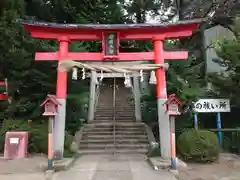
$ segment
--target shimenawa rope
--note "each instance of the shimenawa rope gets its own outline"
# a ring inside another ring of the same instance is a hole
[[[60,65],[59,70],[63,72],[67,72],[74,68],[74,67],[91,70],[93,71],[110,72],[127,73],[131,73],[141,71],[150,71],[155,70],[159,68],[164,68],[166,71],[169,67],[169,65],[168,63],[160,64],[147,64],[129,65],[130,66],[122,65],[115,65],[97,64],[87,64],[85,63],[68,60],[64,60],[60,62]]]

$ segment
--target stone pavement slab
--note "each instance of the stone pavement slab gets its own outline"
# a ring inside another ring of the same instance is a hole
[[[188,164],[188,168],[180,169],[179,170],[179,180],[240,180],[240,156],[235,155],[226,153],[222,154],[221,154],[218,162],[207,164],[194,164],[190,163]]]
[[[93,178],[91,179],[94,180],[132,180],[132,175],[130,166],[129,161],[125,160],[125,161],[120,159],[109,157],[110,158],[103,159],[100,161],[99,162]]]
[[[130,161],[130,164],[133,177],[133,180],[148,180],[146,179],[153,180],[176,180],[176,177],[171,173],[166,170],[162,170],[154,171],[149,165],[146,161]]]
[[[56,174],[53,178],[55,180],[65,180],[69,179],[74,180],[80,180],[78,179],[85,180],[91,180],[93,177],[94,176],[97,165],[100,158],[99,156],[94,156],[94,155],[92,156],[84,156],[80,157],[70,169],[66,171],[64,171],[57,173]]]
[[[39,166],[41,164],[39,163],[47,162],[47,158],[45,156],[37,155],[36,156],[32,156],[24,159],[6,160],[7,159],[0,158],[0,176],[1,174],[5,174],[28,173],[34,173],[39,172],[40,174],[41,170]]]
[[[165,170],[159,171],[155,171],[151,169],[146,160],[145,156],[123,155],[117,155],[114,157],[111,155],[91,155],[87,156],[80,157],[76,163],[72,168],[67,171],[57,173],[54,177],[54,180],[65,180],[71,178],[71,180],[80,180],[78,179],[85,180],[144,180],[148,179],[155,180],[176,180],[175,176],[169,172]]]
[[[8,174],[0,175],[0,179],[3,180],[15,180],[13,179],[20,180],[45,180],[46,178],[44,174],[45,173],[26,173],[22,174]]]

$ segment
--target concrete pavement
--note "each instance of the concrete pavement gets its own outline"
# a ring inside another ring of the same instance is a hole
[[[22,174],[1,174],[0,177],[1,180],[15,180],[13,179],[22,180],[44,180],[46,179],[46,175],[45,177],[44,173],[26,173]]]
[[[110,155],[84,155],[78,159],[74,165],[68,170],[59,172],[52,175],[50,174],[41,172],[37,167],[39,164],[39,158],[35,158],[22,160],[8,161],[0,161],[0,180],[11,180],[15,179],[22,180],[65,180],[69,179],[74,180],[132,180],[144,180],[148,179],[153,180],[176,180],[173,174],[172,174],[166,170],[155,171],[150,167],[146,161],[146,157],[142,155],[118,155],[114,156]]]
[[[166,170],[155,171],[150,168],[146,161],[145,157],[141,155],[117,155],[114,157],[111,155],[91,155],[87,156],[84,156],[78,159],[76,163],[72,168],[67,171],[59,172],[54,175],[53,180],[65,180],[71,178],[71,180],[80,180],[78,179],[85,180],[144,180],[148,179],[155,180],[176,180],[173,174],[172,174]]]
[[[31,156],[27,158],[23,159],[7,160],[3,158],[0,158],[0,180],[11,180],[15,179],[22,180],[45,180],[46,178],[45,172],[44,174],[39,167],[40,164],[47,161],[47,158],[44,156],[38,155],[34,155],[36,156]]]

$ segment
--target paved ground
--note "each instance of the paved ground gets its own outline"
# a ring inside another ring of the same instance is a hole
[[[221,154],[219,161],[219,162],[214,163],[210,164],[188,164],[188,168],[187,169],[183,169],[179,171],[179,180],[240,180],[240,157],[236,155],[230,154]]]
[[[111,156],[102,156],[96,155],[92,156],[84,156],[79,159],[73,167],[69,170],[64,172],[60,172],[55,175],[53,179],[56,180],[66,180],[70,178],[72,180],[80,180],[78,179],[85,180],[148,180],[146,179],[155,180],[176,180],[176,178],[169,172],[165,170],[159,171],[155,171],[150,168],[146,161],[144,156],[129,155],[129,156],[123,155],[125,156],[118,156],[114,157],[110,155]]]
[[[46,156],[36,155],[34,156],[32,156],[25,159],[8,160],[1,158],[0,159],[0,175],[7,174],[19,174],[32,173],[41,172],[40,165],[42,163],[47,162],[47,160]]]
[[[46,176],[42,173],[30,173],[26,174],[11,174],[5,175],[7,174],[1,175],[0,174],[0,179],[3,180],[15,180],[13,179],[20,180],[46,180]]]
[[[45,156],[36,155],[25,159],[17,160],[6,160],[2,158],[0,158],[0,180],[11,180],[15,179],[22,180],[44,180],[46,179],[44,173],[42,172],[41,171],[39,164],[47,161]]]
[[[144,156],[136,155],[120,156],[112,157],[114,156],[93,155],[89,156],[82,156],[71,169],[57,173],[53,176],[52,180],[66,180],[70,178],[72,180],[139,180],[177,180],[174,176],[166,170],[155,171],[151,169],[149,165],[148,165]],[[240,180],[240,157],[232,154],[222,154],[218,163],[208,164],[188,164],[188,168],[180,170],[179,180]],[[22,180],[46,180],[46,175],[39,169],[39,164],[48,160],[43,156],[35,156],[21,160],[5,160],[0,158],[0,180],[11,180],[15,179]]]

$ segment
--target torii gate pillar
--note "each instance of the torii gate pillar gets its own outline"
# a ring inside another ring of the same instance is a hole
[[[104,25],[98,24],[94,25],[78,24],[60,24],[29,21],[21,21],[25,29],[30,32],[32,37],[37,39],[58,40],[60,48],[58,52],[37,52],[35,55],[35,60],[40,61],[58,61],[66,60],[89,61],[112,61],[116,62],[137,61],[153,61],[158,64],[163,64],[165,60],[182,60],[187,59],[188,53],[185,51],[165,52],[163,46],[163,41],[169,39],[177,39],[191,36],[193,31],[198,27],[199,23],[203,21],[203,19],[185,21],[169,24],[126,24]],[[156,72],[157,83],[156,87],[158,107],[158,117],[160,136],[161,157],[165,159],[170,159],[170,133],[169,120],[168,116],[165,112],[164,104],[167,100],[167,96],[165,70],[160,67]],[[67,73],[58,71],[57,73],[56,96],[61,105],[59,106],[58,115],[55,122],[54,143],[55,152],[62,157],[64,149],[65,121],[66,111],[67,83]],[[120,40],[152,40],[154,45],[154,52],[139,52],[125,53],[119,52],[119,48]],[[97,52],[93,53],[87,52],[69,52],[68,47],[71,41],[102,41],[102,52]]]
[[[58,70],[57,73],[56,93],[56,97],[59,102],[60,102],[61,106],[59,106],[58,113],[55,117],[54,136],[54,146],[54,156],[62,158],[63,156],[64,146],[65,130],[66,112],[66,108],[67,88],[67,72],[62,72]],[[58,67],[60,62],[60,61],[65,59],[68,55],[69,51],[69,46],[70,40],[66,37],[62,37],[59,41],[59,58]]]
[[[158,116],[159,134],[161,150],[161,154],[164,159],[166,159],[171,156],[170,155],[170,128],[169,117],[167,113],[165,111],[164,104],[167,100],[167,96],[166,79],[165,70],[162,68],[156,70],[156,93],[158,112]],[[155,60],[155,64],[161,64],[165,62],[163,55],[164,54],[163,39],[154,39],[153,43],[154,47]]]

